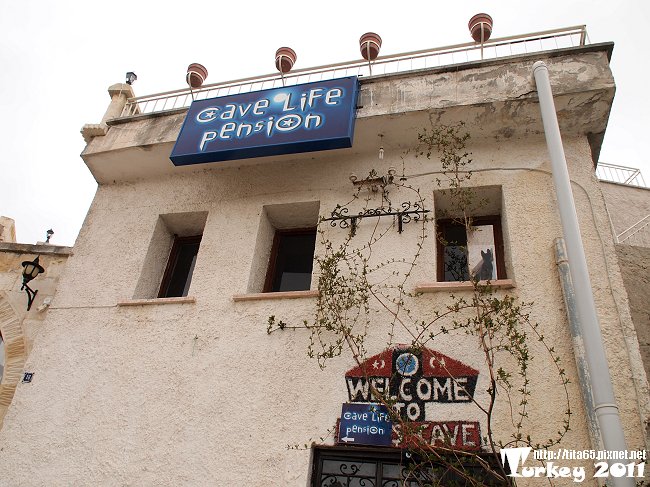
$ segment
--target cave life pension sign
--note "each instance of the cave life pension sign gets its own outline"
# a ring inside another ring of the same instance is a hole
[[[352,147],[358,88],[357,77],[348,77],[194,101],[189,109],[170,157],[173,164],[177,166],[251,158],[274,155],[347,148]]]
[[[481,446],[480,423],[470,416],[476,413],[476,408],[472,402],[479,374],[477,370],[459,361],[436,351],[426,348],[414,350],[406,346],[395,346],[373,356],[346,372],[345,379],[349,404],[343,406],[338,439],[339,443],[358,444],[391,444],[400,445],[395,424],[392,425],[391,437],[392,443],[385,443],[385,436],[378,434],[368,442],[365,437],[357,439],[354,435],[355,431],[363,433],[382,428],[390,418],[384,417],[385,407],[374,403],[376,399],[372,396],[371,387],[388,399],[395,413],[419,430],[421,438],[431,444],[447,444],[458,449],[479,450]],[[346,422],[346,411],[349,418],[370,421],[366,424],[361,420],[356,428],[350,428]],[[353,405],[360,409],[349,409]],[[464,416],[454,417],[460,413]],[[460,406],[467,403],[467,407]]]

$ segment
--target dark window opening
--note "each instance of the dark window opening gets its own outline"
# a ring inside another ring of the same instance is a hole
[[[170,254],[158,297],[180,297],[187,296],[202,236],[199,235],[190,237],[175,237]]]
[[[316,237],[316,227],[307,229],[287,230],[277,230],[275,234],[264,288],[264,292],[297,291],[310,289],[314,253]]]
[[[406,450],[393,448],[333,447],[316,447],[314,450],[311,487],[354,487],[369,486],[396,487],[420,487],[424,485],[446,485],[463,486],[478,485],[493,486],[508,485],[483,467],[475,458],[468,456],[450,457],[448,462],[456,467],[451,469],[444,461],[417,462]],[[480,454],[484,465],[489,464],[491,469],[498,472],[499,468],[493,456]],[[463,474],[459,474],[455,469],[460,470]]]
[[[506,279],[502,230],[499,216],[473,218],[471,231],[468,233],[464,225],[452,220],[437,220],[437,278],[439,282],[460,281],[468,281],[472,279],[485,280]]]

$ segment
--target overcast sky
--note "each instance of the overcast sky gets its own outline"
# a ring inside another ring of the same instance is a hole
[[[358,39],[363,32],[374,31],[383,37],[382,55],[443,46],[470,41],[466,23],[474,13],[487,12],[494,18],[493,38],[585,24],[592,43],[615,41],[612,64],[617,90],[600,161],[641,168],[646,180],[650,184],[650,166],[645,148],[648,131],[647,114],[650,108],[646,41],[642,37],[650,24],[650,2],[643,0],[598,1],[548,0],[542,2],[465,0],[461,2],[407,1],[390,2],[342,1],[313,2],[307,1],[246,2],[230,1],[147,1],[113,2],[86,0],[0,0],[0,214],[15,219],[19,243],[34,243],[45,238],[46,229],[54,228],[53,244],[73,245],[96,189],[96,183],[79,156],[85,144],[78,130],[86,123],[98,123],[109,103],[107,87],[124,79],[125,71],[134,71],[139,75],[134,87],[137,96],[182,88],[187,65],[196,61],[209,69],[208,83],[274,72],[274,50],[287,44],[298,53],[297,68],[359,59]]]

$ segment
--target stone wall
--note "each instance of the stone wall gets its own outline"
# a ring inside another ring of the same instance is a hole
[[[14,220],[8,217],[0,216],[0,242],[6,242],[8,243],[16,241],[15,226]]]

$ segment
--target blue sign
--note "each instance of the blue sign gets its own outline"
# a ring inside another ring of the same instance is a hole
[[[170,157],[175,166],[303,152],[352,147],[358,87],[357,77],[344,78],[195,101],[190,107]]]
[[[358,445],[391,446],[392,424],[388,410],[384,405],[369,403],[362,404],[358,403],[351,403],[349,404],[343,404],[339,428],[339,442]]]

